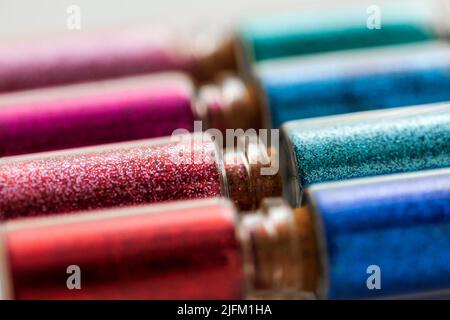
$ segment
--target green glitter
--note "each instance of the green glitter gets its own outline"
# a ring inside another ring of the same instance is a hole
[[[283,131],[291,145],[296,162],[297,179],[301,189],[314,183],[354,178],[445,167],[450,167],[450,104],[402,108],[383,111],[362,112],[344,116],[336,116],[287,122],[283,127]]]

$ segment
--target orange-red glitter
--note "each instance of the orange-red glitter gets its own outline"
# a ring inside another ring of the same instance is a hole
[[[67,218],[63,216],[36,219],[38,223],[15,222],[6,229],[5,236],[6,253],[9,258],[14,298],[19,299],[242,299],[244,285],[243,261],[240,243],[235,230],[235,209],[219,201],[192,201],[194,202],[164,206],[135,208],[106,212],[96,215],[83,214]],[[81,289],[68,289],[66,283],[68,276],[66,268],[71,265],[79,266]]]

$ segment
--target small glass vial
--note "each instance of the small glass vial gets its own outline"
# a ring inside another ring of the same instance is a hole
[[[225,134],[225,129],[240,128],[245,129],[259,127],[259,112],[253,108],[253,103],[235,103],[233,97],[242,91],[242,87],[229,85],[226,92],[221,93],[220,97],[203,91],[197,94],[195,85],[190,78],[180,73],[162,73],[157,75],[138,76],[112,80],[108,80],[0,95],[0,156],[7,156],[53,150],[156,137],[169,136],[176,130],[199,131],[215,128],[221,129]],[[243,94],[241,98],[245,102],[254,98],[250,95]],[[195,127],[195,121],[199,121],[200,127]]]
[[[168,138],[153,139],[52,152],[4,158],[0,159],[0,219],[4,220],[19,217],[62,213],[104,208],[160,202],[171,200],[193,199],[223,196],[232,198],[241,210],[250,210],[257,208],[263,197],[281,195],[281,182],[278,170],[271,171],[271,175],[265,173],[263,168],[278,168],[277,160],[259,140],[248,141],[243,137],[235,148],[224,150],[207,134],[198,134],[179,135]]]
[[[285,196],[293,206],[299,206],[302,201],[303,190],[313,184],[317,183],[380,175],[446,167],[450,166],[450,104],[438,104],[376,111],[372,111],[288,122],[282,127],[280,161],[286,164],[282,169]]]
[[[229,200],[215,198],[98,211],[68,216],[44,217],[7,222],[0,227],[1,251],[1,286],[3,299],[239,299],[265,296],[270,292],[276,297],[281,297],[298,289],[299,274],[297,268],[298,251],[296,230],[291,210],[278,200],[267,201],[261,210],[240,218],[238,212]]]
[[[450,239],[448,235],[450,231],[450,170],[446,168],[432,170],[360,179],[343,182],[316,184],[306,191],[306,206],[301,209],[303,215],[310,215],[313,222],[320,268],[317,291],[319,299],[417,298],[447,298],[450,287],[450,268],[448,264],[450,249]]]
[[[215,91],[220,92],[227,92],[229,86],[246,88],[245,90],[237,91],[234,98],[234,105],[240,105],[242,109],[253,110],[260,113],[254,116],[256,128],[279,128],[285,122],[293,120],[364,111],[431,103],[450,101],[450,45],[445,42],[426,42],[385,47],[344,51],[269,61],[253,65],[250,77],[244,81],[237,79],[227,79],[217,83]],[[244,128],[252,126],[243,124]]]
[[[194,30],[187,31],[160,25],[154,25],[146,28],[131,28],[90,32],[84,32],[69,35],[63,34],[46,38],[22,39],[2,43],[0,47],[0,92],[4,92],[71,83],[97,80],[164,71],[182,71],[190,74],[200,81],[210,80],[220,70],[235,69],[234,45],[230,35],[212,28],[198,32]]]
[[[259,62],[277,58],[320,53],[334,51],[426,41],[434,39],[448,39],[450,32],[447,16],[450,9],[447,1],[443,0],[433,1],[383,1],[371,6],[365,2],[330,4],[308,8],[302,7],[301,11],[297,10],[266,16],[258,16],[245,20],[237,31],[238,36],[240,53],[237,57],[244,59],[241,64],[244,68],[249,66],[254,62]]]

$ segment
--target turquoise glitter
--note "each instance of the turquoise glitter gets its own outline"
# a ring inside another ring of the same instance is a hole
[[[295,161],[291,169],[287,174],[286,181],[292,182],[290,187],[299,188],[294,193],[314,183],[362,177],[446,167],[450,167],[450,104],[440,104],[356,113],[350,115],[326,117],[308,120],[302,120],[289,122],[284,125],[282,130],[283,140]]]
[[[405,3],[385,3],[378,6],[381,15],[382,29],[368,28],[374,13],[366,4],[356,4],[342,8],[303,11],[273,16],[251,18],[240,27],[238,35],[241,40],[245,56],[251,61],[259,61],[281,57],[339,50],[413,42],[438,38],[439,34],[436,30],[436,8],[428,3],[416,3],[409,1]],[[438,10],[443,10],[441,5]]]

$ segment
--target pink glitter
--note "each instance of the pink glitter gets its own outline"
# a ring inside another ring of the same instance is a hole
[[[172,142],[168,138],[139,141],[133,145],[124,143],[91,148],[75,149],[57,153],[38,154],[30,157],[13,157],[0,159],[0,220],[9,219],[24,216],[30,216],[140,204],[173,200],[203,198],[222,195],[221,173],[216,157],[214,143],[199,140]]]
[[[89,34],[83,33],[76,36],[63,36],[54,38],[34,40],[35,39],[22,40],[18,43],[2,44],[0,48],[0,92],[26,89],[52,85],[86,81],[168,70],[192,71],[195,58],[190,51],[185,49],[185,44],[175,32],[171,32],[164,28],[149,28],[142,30],[121,30]]]
[[[175,129],[183,128],[192,131],[195,117],[192,107],[193,86],[190,79],[179,74],[161,74],[157,76],[141,76],[117,80],[97,82],[21,93],[0,96],[0,156],[5,156],[123,141],[157,137],[170,135]]]

